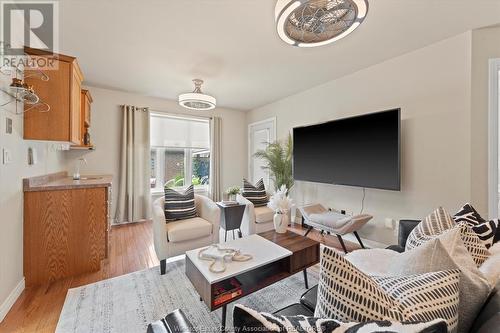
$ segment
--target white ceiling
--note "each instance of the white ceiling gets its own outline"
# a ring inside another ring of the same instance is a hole
[[[176,100],[178,94],[192,90],[191,78],[205,79],[204,91],[216,96],[219,106],[243,110],[249,110],[399,55],[471,29],[500,23],[500,0],[370,0],[370,8],[366,20],[353,34],[331,45],[310,49],[294,48],[281,41],[275,32],[274,15],[275,0],[99,0],[60,0],[60,51],[77,57],[84,72],[86,84]]]

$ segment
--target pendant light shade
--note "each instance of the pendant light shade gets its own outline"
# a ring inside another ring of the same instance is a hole
[[[203,84],[203,80],[199,79],[192,79],[195,86],[194,92],[181,94],[178,99],[179,105],[191,110],[197,110],[202,111],[214,109],[216,106],[216,99],[212,96],[205,94],[201,91],[201,85]]]

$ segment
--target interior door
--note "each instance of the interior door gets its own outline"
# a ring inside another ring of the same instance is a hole
[[[272,118],[253,123],[249,125],[248,134],[249,167],[248,174],[249,181],[254,183],[263,177],[266,189],[270,189],[270,177],[268,171],[261,169],[266,163],[262,160],[253,156],[258,150],[262,150],[266,148],[267,144],[276,140],[276,118]]]

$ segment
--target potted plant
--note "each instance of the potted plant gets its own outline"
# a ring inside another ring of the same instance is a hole
[[[290,221],[289,213],[293,203],[292,199],[287,194],[288,190],[284,183],[270,198],[268,203],[268,207],[272,209],[275,213],[273,220],[275,229],[277,233],[284,233],[287,231],[287,227]]]
[[[272,143],[268,143],[266,149],[257,151],[254,156],[263,160],[264,160],[265,164],[262,168],[269,171],[270,176],[273,181],[275,189],[276,190],[280,189],[285,184],[287,191],[291,189],[294,183],[292,171],[292,151],[293,147],[291,134],[285,141],[276,141]]]
[[[286,186],[287,194],[294,184],[292,169],[292,161],[293,147],[291,134],[290,133],[285,141],[276,141],[272,143],[268,143],[266,149],[257,151],[254,156],[263,160],[264,160],[265,164],[262,168],[268,171],[274,184],[275,190],[280,189],[283,185]],[[290,211],[291,221],[295,223],[295,213],[296,211],[295,204],[291,204]]]
[[[240,193],[240,188],[237,186],[233,186],[226,189],[226,193],[228,196],[228,200],[231,201],[235,201],[236,199],[236,195]]]

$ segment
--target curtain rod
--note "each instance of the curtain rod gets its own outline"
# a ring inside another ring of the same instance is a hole
[[[148,107],[136,107],[139,109],[146,110],[144,109],[149,109],[149,111],[163,114],[167,116],[175,116],[185,118],[197,118],[205,120],[210,120],[214,117],[210,116],[195,115],[189,114],[172,112],[164,110],[155,109]],[[123,104],[119,106],[122,107],[127,106]]]

